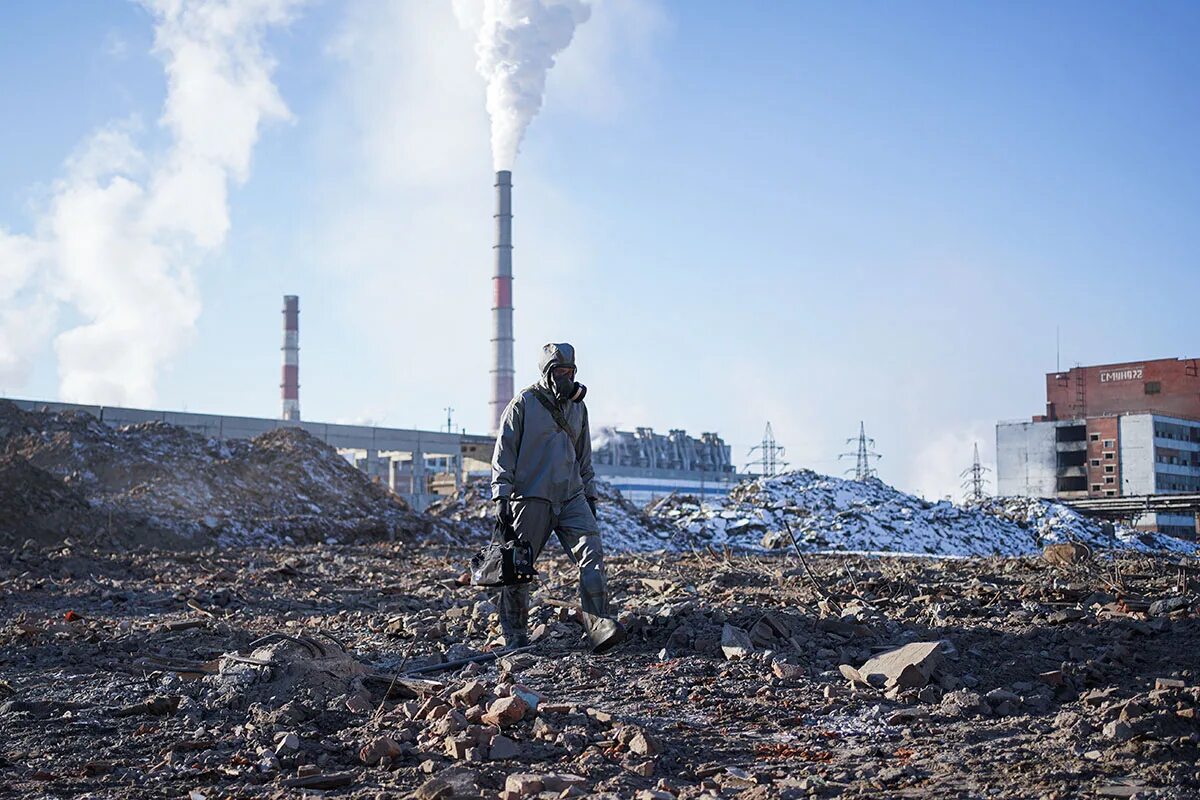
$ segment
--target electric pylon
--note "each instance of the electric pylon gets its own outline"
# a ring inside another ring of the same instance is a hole
[[[790,463],[781,459],[785,452],[785,447],[778,445],[773,435],[772,426],[768,420],[761,444],[751,447],[746,457],[753,455],[756,451],[760,451],[759,459],[747,463],[745,468],[746,472],[752,472],[751,467],[761,466],[760,475],[769,477],[777,474]]]
[[[882,455],[873,451],[875,441],[866,436],[864,423],[860,420],[860,432],[857,438],[848,438],[845,443],[857,443],[857,450],[853,452],[839,454],[839,458],[856,458],[856,467],[846,470],[846,474],[853,474],[855,479],[861,481],[877,475],[877,471],[871,466],[873,460],[881,459]]]
[[[973,502],[979,502],[988,495],[985,488],[987,481],[984,474],[992,470],[981,465],[977,442],[975,443],[973,465],[959,474],[963,478],[962,487],[966,493],[966,500]]]

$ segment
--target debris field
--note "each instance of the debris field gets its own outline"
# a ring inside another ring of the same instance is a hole
[[[487,592],[463,584],[468,549],[416,541],[177,551],[105,551],[69,543],[27,545],[0,553],[0,795],[18,797],[477,797],[752,798],[797,797],[1194,797],[1200,795],[1196,748],[1200,741],[1196,562],[1178,556],[1096,553],[1069,543],[1032,558],[945,559],[832,555],[694,553],[611,554],[608,566],[616,606],[634,636],[608,657],[588,654],[575,606],[575,573],[551,544],[531,609],[532,647],[489,662],[470,662],[497,642],[495,607]]]
[[[546,549],[531,610],[531,648],[502,652],[494,596],[467,583],[465,564],[492,529],[485,481],[418,514],[302,430],[282,429],[249,441],[219,442],[165,424],[110,428],[85,415],[28,412],[0,404],[0,797],[176,797],[523,798],[1080,797],[1199,797],[1200,685],[1197,567],[1194,544],[1103,528],[1054,503],[997,500],[972,509],[922,501],[874,481],[848,482],[804,471],[742,484],[723,500],[670,497],[643,511],[604,485],[599,514],[615,611],[633,634],[609,656],[590,655],[580,625],[575,570],[554,542]],[[925,555],[868,555],[848,551],[880,549]]]

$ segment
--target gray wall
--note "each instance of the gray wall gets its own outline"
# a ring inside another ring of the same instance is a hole
[[[1054,497],[1057,489],[1056,474],[1057,464],[1055,422],[1008,422],[997,424],[997,491],[1000,496]]]
[[[1119,447],[1121,495],[1143,495],[1156,493],[1154,440],[1153,433],[1153,416],[1148,414],[1119,416]]]

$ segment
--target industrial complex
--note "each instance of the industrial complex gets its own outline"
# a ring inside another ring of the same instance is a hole
[[[1137,362],[1078,367],[1046,375],[1046,411],[1028,421],[1001,422],[997,426],[997,486],[999,495],[1057,498],[1070,501],[1124,497],[1187,494],[1200,494],[1200,359],[1161,359]],[[1137,520],[1138,527],[1193,539],[1198,534],[1196,511],[1173,508],[1168,511],[1148,511]]]
[[[288,425],[299,426],[336,449],[346,458],[421,511],[439,495],[457,491],[465,480],[488,475],[498,421],[514,394],[512,263],[512,172],[505,170],[495,173],[496,202],[493,288],[494,288],[490,417],[490,435],[322,423],[301,420],[299,389],[299,297],[284,295],[280,418],[272,419],[13,399],[20,408],[86,412],[114,427],[155,421],[171,423],[216,440],[252,437]],[[593,461],[596,474],[613,485],[634,502],[648,502],[674,492],[705,496],[723,494],[746,475],[737,474],[731,462],[730,449],[716,433],[704,433],[697,440],[680,429],[662,435],[642,426],[631,432],[606,429],[595,439]]]

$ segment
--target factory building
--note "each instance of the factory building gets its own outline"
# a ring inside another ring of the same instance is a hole
[[[699,439],[691,437],[684,430],[674,429],[665,435],[655,433],[651,428],[639,427],[634,432],[602,429],[593,441],[593,464],[597,476],[609,482],[635,504],[643,505],[675,492],[707,498],[725,495],[734,484],[748,476],[737,474],[732,464],[730,447],[715,433],[702,433]]]
[[[1082,367],[1046,375],[1046,413],[1026,421],[1004,422],[997,424],[997,487],[1000,495],[1056,498],[1065,500],[1200,492],[1200,359],[1163,359],[1150,361]],[[1151,513],[1138,520],[1138,527],[1191,538],[1199,533],[1195,514]]]

